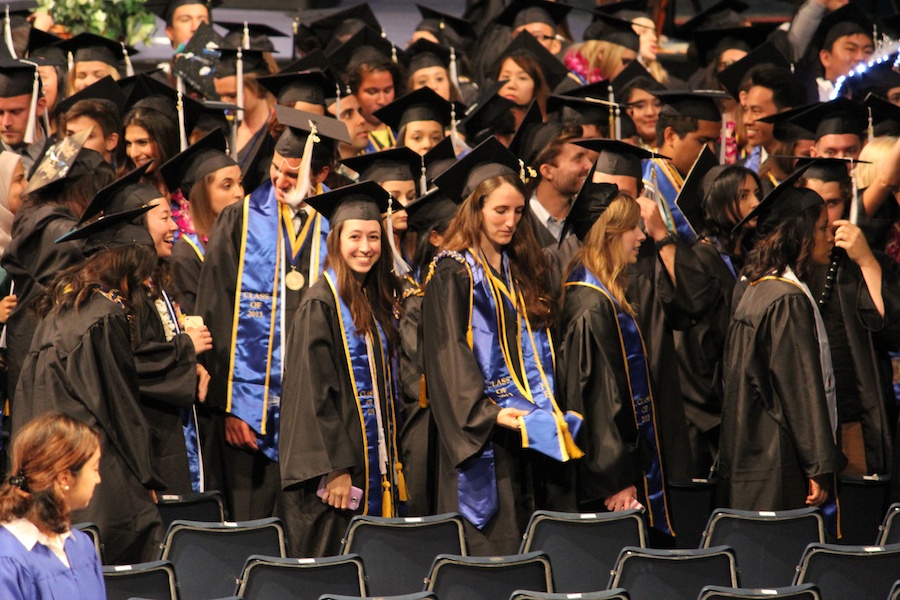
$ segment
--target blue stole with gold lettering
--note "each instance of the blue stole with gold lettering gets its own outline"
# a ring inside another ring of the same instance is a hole
[[[651,464],[644,470],[644,492],[649,505],[649,517],[651,526],[669,535],[674,535],[669,518],[665,488],[665,483],[657,433],[654,403],[650,386],[646,352],[640,330],[634,318],[622,309],[607,288],[584,265],[579,265],[571,273],[565,286],[579,285],[594,289],[608,299],[615,309],[620,342],[625,359],[634,415],[640,435],[652,450]]]
[[[696,235],[683,213],[677,206],[675,201],[683,186],[684,180],[674,167],[664,160],[658,159],[643,160],[643,186],[649,190],[653,190],[653,171],[655,166],[657,191],[664,200],[667,210],[664,218],[671,230],[672,226],[684,242],[691,245],[696,241]]]
[[[484,393],[491,400],[503,408],[516,408],[529,412],[519,419],[523,448],[529,448],[562,462],[581,457],[583,453],[574,442],[583,417],[571,411],[563,413],[554,399],[554,379],[555,361],[549,329],[531,329],[522,297],[509,273],[508,256],[504,253],[502,259],[505,282],[493,275],[480,252],[470,249],[463,252],[443,251],[435,257],[431,269],[443,258],[450,258],[467,267],[470,276],[472,305],[468,323],[467,339],[485,380]],[[458,494],[460,513],[477,527],[482,529],[496,512],[499,506],[494,468],[494,450],[490,440],[479,454],[468,459],[465,466],[458,468]],[[517,348],[508,347],[506,332],[508,327],[515,327],[520,341]],[[502,302],[516,314],[516,323],[508,323]],[[522,378],[516,371],[513,360],[521,364]]]
[[[392,380],[391,355],[384,332],[376,319],[375,325],[378,336],[378,351],[381,355],[384,370],[379,373],[376,357],[369,355],[369,347],[375,352],[374,340],[367,334],[359,334],[354,326],[353,317],[348,306],[344,303],[337,289],[337,277],[330,267],[323,275],[329,286],[337,308],[343,347],[356,403],[359,413],[362,437],[365,442],[365,469],[367,485],[363,503],[363,514],[389,517],[396,516],[394,501],[384,502],[385,494],[393,498],[397,462],[396,445],[396,395]]]

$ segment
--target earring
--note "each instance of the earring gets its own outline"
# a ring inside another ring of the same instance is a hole
[[[69,490],[69,486],[68,485],[64,485],[63,487],[64,491],[68,491]]]

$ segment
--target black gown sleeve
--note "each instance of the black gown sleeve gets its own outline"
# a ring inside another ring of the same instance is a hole
[[[175,244],[170,261],[172,278],[174,283],[177,300],[185,314],[190,315],[194,314],[202,265],[203,261],[191,244],[182,237]]]
[[[690,328],[694,323],[702,318],[721,296],[718,280],[704,265],[691,247],[680,240],[676,243],[675,266],[676,281],[674,286],[660,258],[656,261],[656,286],[663,309],[673,329],[680,330]]]

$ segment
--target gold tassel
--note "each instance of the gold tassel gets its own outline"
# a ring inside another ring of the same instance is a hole
[[[420,378],[419,400],[419,404],[420,408],[427,408],[428,404],[425,375],[423,374]]]
[[[397,478],[398,498],[400,502],[408,502],[408,492],[405,481],[405,477],[403,473],[403,465],[398,461],[396,464]]]
[[[392,517],[393,513],[392,498],[390,482],[385,478],[383,478],[382,486],[383,488],[382,517]]]
[[[473,348],[473,333],[471,327],[467,329],[466,337],[467,343],[470,348]]]
[[[584,452],[576,445],[572,436],[568,428],[568,426],[561,414],[555,414],[560,427],[560,432],[563,437],[563,440],[566,451],[569,455],[569,459],[577,459],[584,456]]]

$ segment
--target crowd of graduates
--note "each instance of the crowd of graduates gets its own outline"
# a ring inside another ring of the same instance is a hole
[[[296,62],[277,63],[271,38],[282,33],[262,24],[217,22],[207,0],[169,0],[156,7],[175,55],[158,69],[133,75],[136,49],[86,33],[63,41],[14,15],[0,65],[0,230],[6,425],[12,440],[34,437],[29,421],[59,412],[93,428],[97,441],[83,446],[76,476],[99,448],[99,482],[87,507],[79,495],[71,519],[98,523],[109,563],[150,561],[164,533],[156,502],[159,495],[221,490],[232,521],[280,516],[294,557],[336,555],[351,517],[461,513],[471,554],[514,554],[533,510],[615,511],[644,507],[654,546],[671,547],[675,536],[667,495],[669,483],[716,476],[718,505],[759,511],[821,506],[831,536],[839,539],[839,474],[892,475],[900,398],[900,141],[900,45],[888,37],[897,19],[875,20],[846,0],[807,0],[781,25],[749,23],[743,1],[721,0],[676,27],[690,49],[674,60],[659,53],[659,32],[675,26],[645,2],[629,0],[592,7],[581,43],[570,38],[568,4],[537,0],[469,2],[462,18],[426,6],[409,44],[392,44],[368,5],[301,13],[294,23]],[[1,525],[32,513],[3,499],[37,497],[49,478],[32,476],[20,454],[0,489]],[[32,536],[17,525],[0,542],[3,561]],[[66,531],[37,524],[41,544]]]

